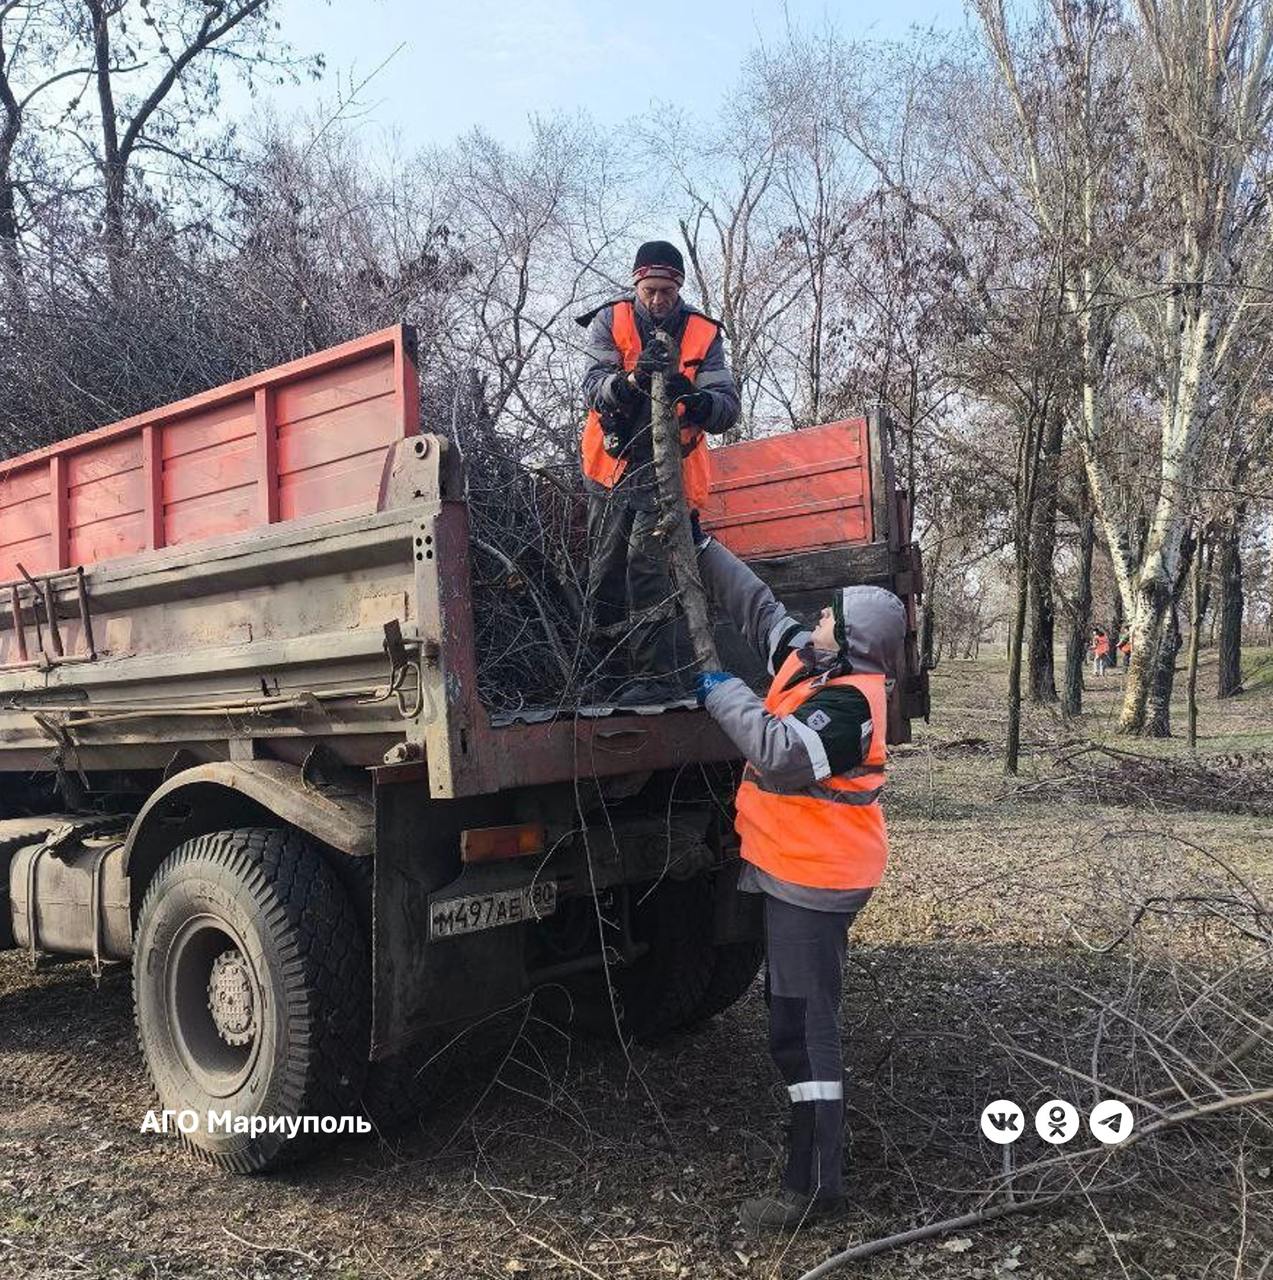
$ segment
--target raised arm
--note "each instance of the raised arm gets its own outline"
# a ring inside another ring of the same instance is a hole
[[[760,578],[715,538],[709,540],[699,553],[698,562],[702,580],[717,606],[728,615],[772,675],[776,672],[789,653],[810,641],[811,633],[790,615]]]
[[[739,677],[730,677],[713,685],[703,704],[738,749],[765,781],[785,791],[805,788],[825,778],[854,768],[867,756],[874,727],[867,698],[854,687],[836,686],[822,689],[786,716],[774,716]]]

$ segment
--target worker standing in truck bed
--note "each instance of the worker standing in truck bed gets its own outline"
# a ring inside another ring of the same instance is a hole
[[[686,691],[673,676],[675,665],[674,627],[670,617],[643,620],[641,615],[671,608],[674,597],[669,575],[665,542],[652,535],[660,517],[651,438],[651,378],[669,368],[670,352],[653,334],[664,329],[679,346],[679,366],[668,380],[668,391],[679,407],[685,495],[691,509],[704,504],[710,479],[704,433],[722,433],[736,424],[740,397],[725,359],[719,323],[684,302],[680,295],[685,273],[681,252],[668,242],[644,242],[636,253],[632,276],[634,295],[608,302],[577,319],[588,331],[583,394],[588,413],[581,442],[581,463],[588,495],[589,599],[594,623],[605,627],[634,616],[630,648],[635,680],[621,695],[625,704],[669,702]]]
[[[889,847],[879,798],[885,778],[886,682],[903,670],[906,618],[900,599],[881,587],[861,586],[840,589],[812,632],[790,616],[759,578],[718,541],[704,536],[694,520],[702,582],[774,675],[763,702],[741,679],[721,671],[698,676],[698,698],[747,760],[736,803],[743,867],[739,889],[764,894],[770,1048],[792,1103],[786,1168],[779,1191],[744,1201],[740,1215],[747,1227],[787,1230],[842,1209],[843,1060],[839,1011],[847,931],[881,879]]]

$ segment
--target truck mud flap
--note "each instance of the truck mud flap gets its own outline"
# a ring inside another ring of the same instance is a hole
[[[372,903],[372,1059],[382,1059],[419,1041],[431,1027],[464,1019],[474,1019],[514,1003],[523,994],[523,929],[519,927],[488,927],[429,943],[432,899],[465,897],[494,888],[460,868],[459,835],[463,829],[499,821],[498,797],[442,801],[429,798],[426,782],[376,788],[376,843]]]

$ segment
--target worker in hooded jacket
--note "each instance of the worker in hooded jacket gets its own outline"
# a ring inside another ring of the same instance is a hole
[[[681,421],[682,474],[688,507],[701,508],[708,494],[709,474],[705,435],[726,432],[739,418],[739,396],[726,360],[719,324],[681,299],[685,263],[679,250],[667,241],[650,241],[638,247],[632,271],[633,295],[611,301],[577,318],[587,329],[587,367],[582,386],[588,413],[581,440],[581,464],[588,496],[589,596],[593,621],[603,627],[631,620],[630,649],[634,679],[621,694],[625,704],[661,703],[684,695],[685,686],[677,679],[671,585],[664,542],[652,536],[660,516],[651,437],[651,380],[655,373],[669,373],[668,387]],[[655,337],[657,329],[668,333],[679,349],[678,366],[672,370],[670,349]]]
[[[861,585],[840,590],[811,631],[791,617],[755,574],[693,521],[702,579],[718,607],[728,615],[767,666],[773,680],[763,701],[741,679],[721,671],[698,675],[698,697],[747,762],[735,804],[743,865],[739,889],[763,894],[771,1055],[787,1086],[791,1107],[786,1166],[779,1190],[745,1201],[741,1214],[745,1226],[789,1230],[842,1209],[843,1065],[839,1011],[847,931],[881,879],[889,849],[880,796],[884,784],[887,684],[903,670],[906,617],[900,598],[883,588]]]

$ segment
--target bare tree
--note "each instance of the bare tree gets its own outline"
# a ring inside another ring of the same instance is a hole
[[[20,243],[21,217],[19,195],[26,188],[30,201],[30,177],[18,171],[19,147],[33,111],[57,86],[89,76],[92,68],[79,49],[67,45],[62,0],[9,0],[0,6],[0,116],[0,265],[11,286],[10,297],[20,299],[17,286],[23,270]],[[68,104],[58,113],[63,118],[77,101],[73,91]],[[37,126],[50,123],[37,115]],[[56,127],[58,115],[51,121]]]
[[[720,320],[729,336],[732,367],[746,408],[745,421],[752,422],[766,390],[766,374],[784,316],[794,304],[797,272],[791,263],[778,261],[774,251],[775,230],[771,213],[780,153],[784,144],[784,121],[755,111],[746,91],[739,88],[727,99],[719,123],[707,129],[660,107],[658,127],[646,127],[648,181],[652,190],[661,192],[685,244],[693,286],[704,310]]]
[[[617,267],[630,248],[630,213],[614,192],[619,183],[599,134],[585,120],[555,118],[534,121],[530,144],[520,151],[503,145],[479,131],[466,136],[451,149],[428,156],[425,183],[436,187],[439,211],[469,267],[449,301],[448,310],[433,337],[432,358],[461,379],[475,369],[484,381],[489,413],[515,457],[530,461],[573,458],[578,430],[577,354],[583,334],[569,319],[589,305],[623,292]]]
[[[227,158],[224,152],[199,146],[198,137],[217,106],[219,91],[218,67],[234,67],[250,80],[264,69],[294,75],[300,68],[319,75],[322,57],[299,62],[280,39],[271,14],[271,0],[141,0],[137,9],[118,0],[82,0],[82,7],[67,0],[66,34],[82,46],[91,66],[97,105],[97,141],[91,151],[100,173],[104,243],[113,274],[127,250],[130,183],[136,176],[137,157],[145,152],[179,166],[194,166],[216,174]]]
[[[1273,37],[1273,10],[1247,0],[1209,0],[1195,7],[1155,0],[1138,0],[1137,8],[1147,65],[1137,91],[1146,119],[1147,146],[1156,163],[1151,171],[1159,206],[1174,214],[1159,267],[1161,287],[1134,309],[1140,328],[1161,356],[1161,482],[1129,608],[1133,653],[1120,725],[1135,732],[1145,727],[1153,669],[1166,636],[1174,580],[1178,577],[1191,497],[1216,387],[1228,375],[1227,362],[1253,318],[1253,309],[1273,269],[1263,183],[1258,177],[1273,100],[1268,74]],[[1119,578],[1132,578],[1130,562],[1124,561]]]
[[[1077,423],[1095,506],[1109,547],[1123,611],[1130,621],[1133,657],[1120,724],[1124,731],[1153,733],[1163,717],[1149,712],[1154,689],[1170,688],[1170,617],[1202,448],[1218,386],[1230,375],[1229,358],[1254,319],[1252,307],[1270,269],[1262,182],[1255,181],[1271,106],[1267,73],[1273,19],[1266,7],[1242,0],[1185,7],[1168,0],[1139,0],[1129,15],[1112,2],[1078,8],[1057,2],[1023,33],[999,0],[981,0],[977,8],[1001,84],[1018,120],[1020,139],[1016,171],[1042,226],[1073,210],[1068,248],[1071,303],[1080,342],[1081,406]],[[1108,359],[1123,315],[1134,321],[1142,355],[1153,367],[1148,392],[1158,410],[1155,473],[1139,473],[1140,490],[1151,494],[1142,552],[1134,555],[1117,472],[1123,460],[1108,425]],[[1134,112],[1119,128],[1115,90]]]
[[[857,78],[862,48],[844,41],[832,27],[810,34],[792,27],[771,47],[761,47],[749,57],[718,121],[702,127],[660,107],[646,129],[649,183],[674,218],[686,243],[693,279],[705,307],[721,319],[731,339],[731,356],[749,424],[803,426],[826,420],[835,388],[844,381],[837,362],[857,299],[844,276],[844,258],[858,230],[867,189],[860,160],[845,141],[840,124],[844,96]]]

